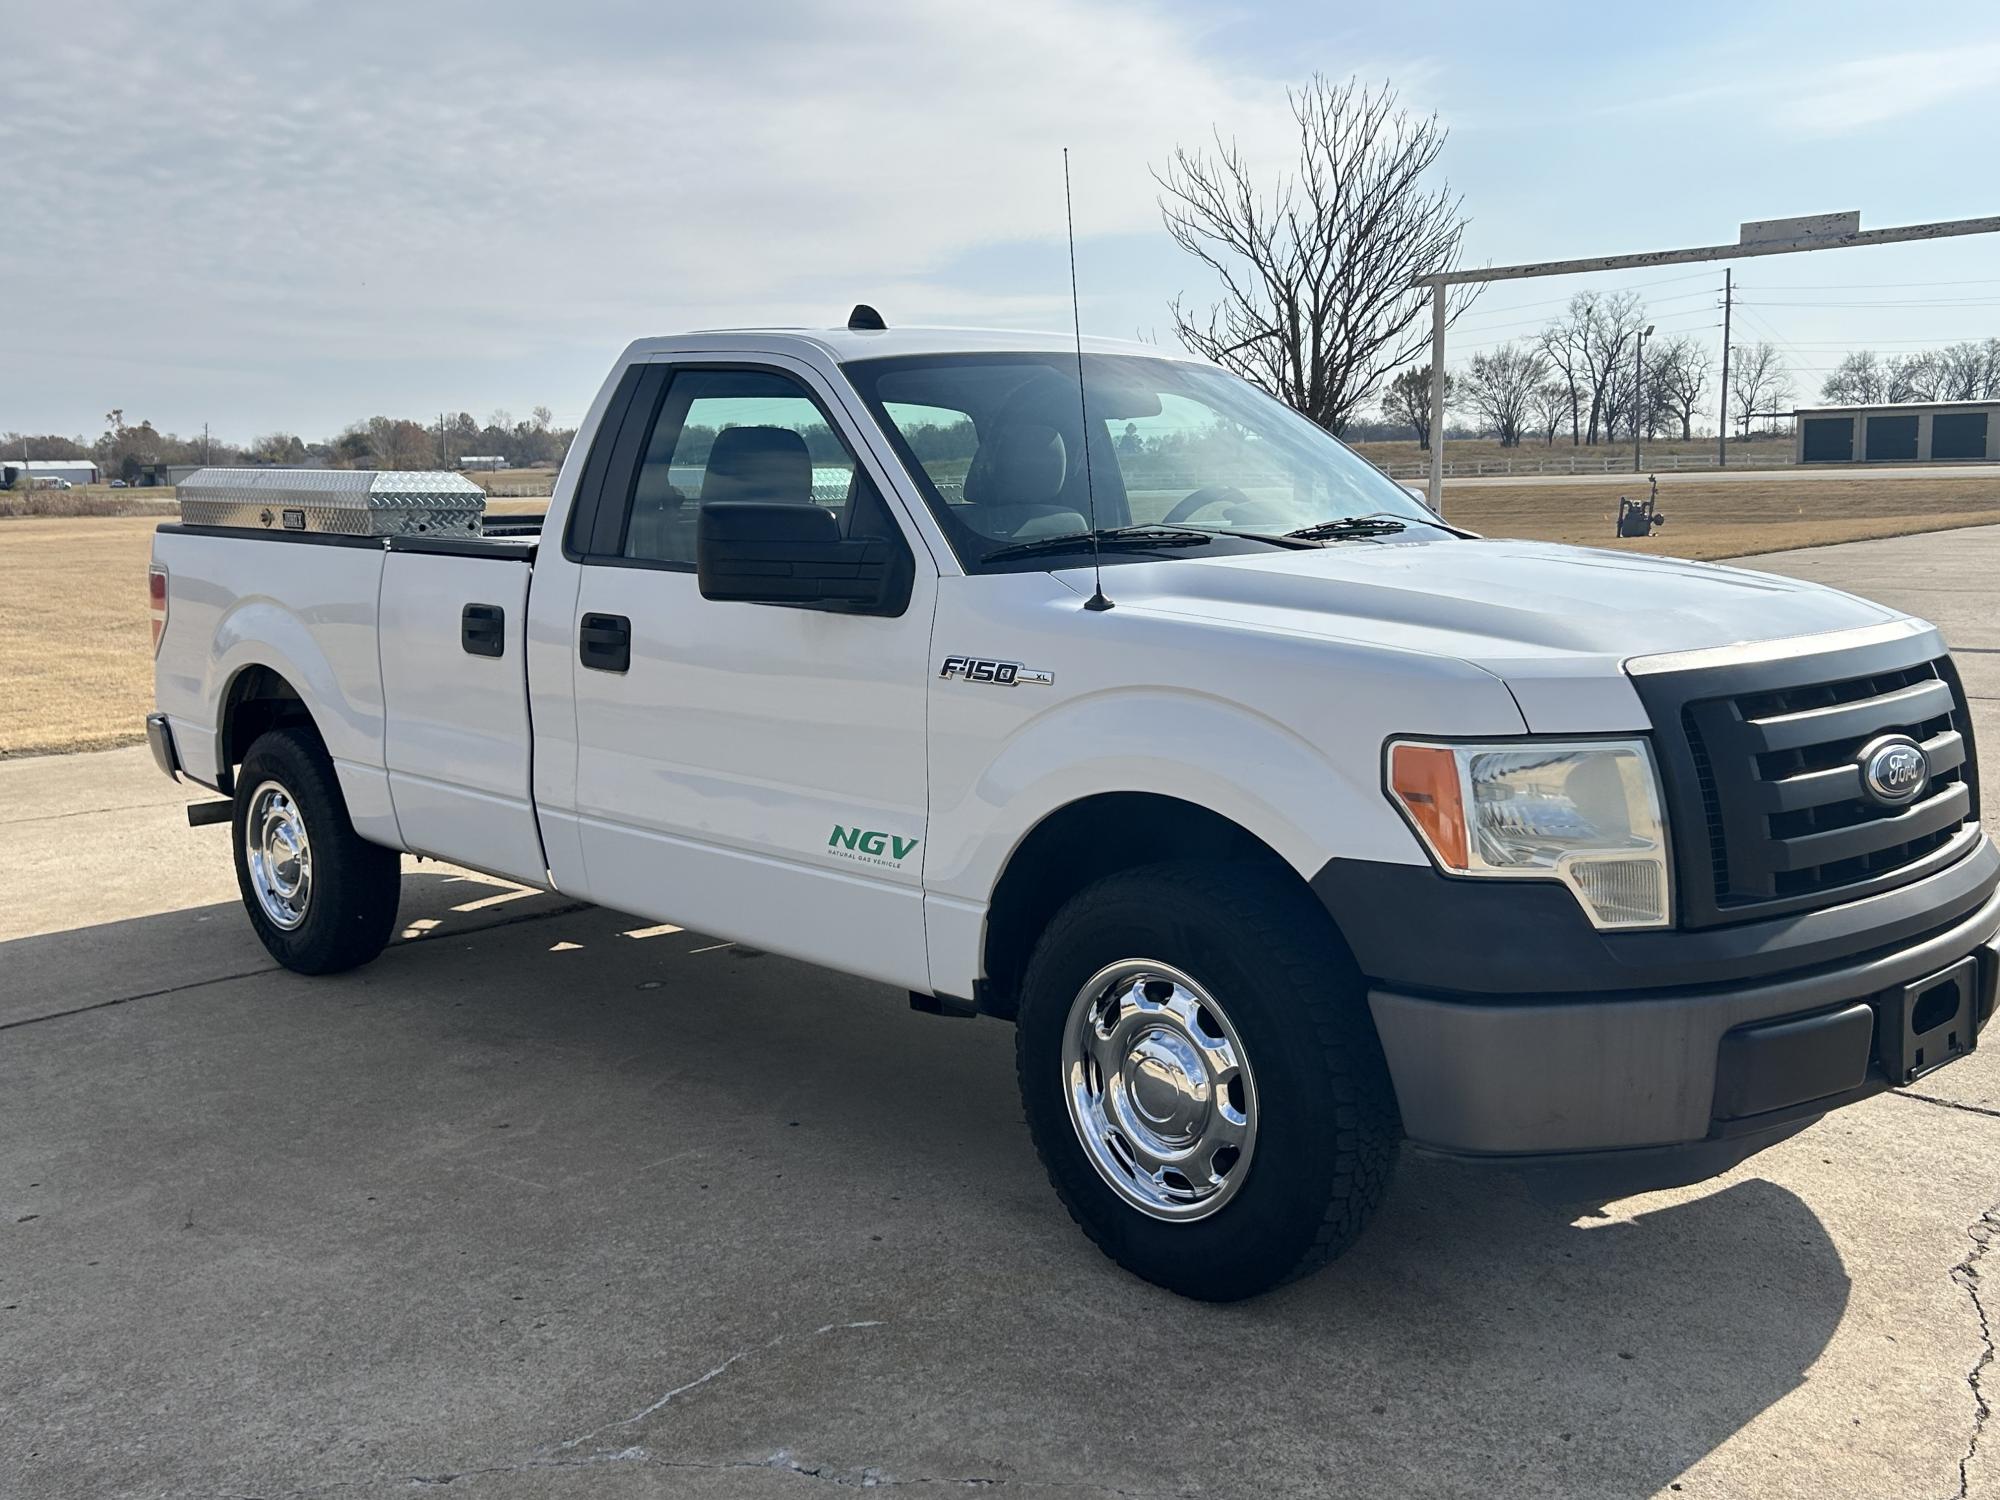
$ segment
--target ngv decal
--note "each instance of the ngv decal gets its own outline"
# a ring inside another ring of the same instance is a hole
[[[965,681],[1004,686],[1053,684],[1053,674],[1047,671],[1027,668],[1018,663],[952,654],[944,659],[939,675],[943,679],[960,678]]]
[[[843,857],[851,857],[889,865],[899,865],[917,846],[920,840],[880,831],[851,828],[836,824],[833,828],[827,848]]]

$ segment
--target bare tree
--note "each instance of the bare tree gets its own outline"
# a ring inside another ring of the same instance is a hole
[[[1575,315],[1575,301],[1571,302],[1571,316],[1551,323],[1538,336],[1538,346],[1563,389],[1572,446],[1580,446],[1582,439],[1581,415],[1585,404],[1584,394],[1590,383],[1580,321]]]
[[[1934,351],[1921,351],[1912,354],[1890,357],[1885,364],[1884,390],[1881,399],[1890,403],[1936,400],[1943,383],[1943,372]]]
[[[1600,413],[1604,442],[1612,443],[1621,441],[1620,428],[1631,415],[1636,393],[1634,383],[1635,373],[1632,360],[1622,360],[1608,368],[1603,375],[1600,397]]]
[[[1938,400],[1980,400],[2000,396],[2000,338],[1990,338],[1984,341],[1963,341],[1938,350],[1936,356],[1939,369]]]
[[[1794,399],[1790,373],[1776,349],[1769,341],[1750,346],[1736,346],[1731,350],[1730,391],[1732,406],[1742,425],[1742,435],[1747,438],[1753,415],[1780,407]]]
[[[1625,292],[1599,296],[1592,293],[1580,294],[1591,304],[1583,325],[1585,355],[1593,394],[1594,411],[1587,440],[1595,443],[1597,415],[1602,414],[1609,442],[1617,413],[1609,408],[1622,388],[1629,394],[1630,361],[1626,355],[1645,320],[1643,304],[1635,293]]]
[[[1712,359],[1706,348],[1691,336],[1681,335],[1656,344],[1649,360],[1648,378],[1654,414],[1678,424],[1682,440],[1691,440],[1694,417],[1706,398],[1712,371]]]
[[[1447,135],[1435,116],[1418,117],[1401,110],[1393,87],[1368,88],[1353,80],[1337,84],[1318,74],[1287,98],[1299,132],[1297,172],[1263,189],[1239,149],[1216,132],[1213,152],[1177,148],[1164,171],[1156,171],[1164,224],[1174,241],[1215,275],[1223,299],[1199,313],[1177,297],[1171,305],[1177,333],[1187,347],[1251,379],[1329,430],[1339,432],[1393,371],[1428,347],[1428,294],[1417,281],[1456,266],[1466,225],[1459,197],[1442,181],[1433,189],[1426,182]],[[1469,293],[1454,300],[1454,314],[1470,301]]]
[[[1538,342],[1549,362],[1575,394],[1578,414],[1572,428],[1573,442],[1598,443],[1600,430],[1606,426],[1606,396],[1615,398],[1620,380],[1629,385],[1628,356],[1632,342],[1645,319],[1643,303],[1631,292],[1605,294],[1587,290],[1572,297],[1563,315],[1543,330]]]
[[[1941,348],[1892,357],[1884,364],[1883,390],[1877,399],[1894,402],[2000,399],[2000,337],[1980,341],[1965,341]]]
[[[1428,361],[1404,369],[1392,379],[1383,397],[1381,407],[1384,418],[1388,421],[1411,426],[1415,431],[1420,448],[1428,450],[1430,443],[1431,401],[1431,370]],[[1444,400],[1447,407],[1452,405],[1457,395],[1457,381],[1447,371],[1444,377]]]
[[[436,458],[431,432],[413,421],[378,416],[370,419],[365,427],[369,457],[378,468],[391,470],[435,467]]]
[[[1890,373],[1872,350],[1861,350],[1847,354],[1822,386],[1821,397],[1828,402],[1842,404],[1877,404],[1889,399]]]
[[[1546,379],[1550,368],[1544,355],[1532,345],[1506,343],[1491,351],[1474,354],[1465,383],[1466,403],[1497,433],[1502,447],[1518,447],[1536,392]]]
[[[305,444],[297,436],[280,432],[274,432],[254,439],[248,451],[248,456],[256,463],[283,466],[302,464],[306,456]]]
[[[1554,378],[1546,381],[1535,390],[1531,399],[1532,430],[1543,435],[1546,446],[1552,446],[1556,432],[1566,424],[1574,428],[1576,420],[1576,402],[1574,392],[1564,379]]]

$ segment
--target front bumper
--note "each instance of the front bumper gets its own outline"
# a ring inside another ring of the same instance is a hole
[[[1772,975],[1751,964],[1752,978],[1667,987],[1645,984],[1595,991],[1571,990],[1563,946],[1541,947],[1539,961],[1551,984],[1507,993],[1426,990],[1376,976],[1368,996],[1411,1141],[1430,1150],[1554,1169],[1570,1180],[1628,1191],[1702,1179],[1804,1126],[1827,1111],[1906,1080],[1889,1075],[1908,1061],[1899,1029],[1909,1020],[1911,987],[1951,972],[1966,994],[1967,1013],[1953,1028],[1953,1051],[1968,1050],[1993,1013],[2000,974],[2000,891],[1995,888],[1996,851],[1983,842],[1960,866],[1911,887],[1938,902],[1923,936],[1849,927],[1847,944],[1865,951]],[[1411,936],[1430,927],[1420,909],[1404,918]],[[1694,948],[1716,940],[1697,933]]]

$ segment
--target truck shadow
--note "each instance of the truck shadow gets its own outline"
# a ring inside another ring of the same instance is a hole
[[[1643,1213],[1570,1219],[1503,1178],[1411,1154],[1368,1235],[1322,1275],[1232,1308],[1192,1304],[1125,1277],[1078,1236],[1043,1181],[1015,1102],[1010,1028],[917,1016],[890,990],[538,894],[491,902],[463,878],[406,876],[402,942],[364,971],[318,982],[271,970],[235,907],[208,907],[3,943],[0,1051],[0,1181],[41,1220],[8,1276],[8,1299],[43,1319],[13,1383],[18,1420],[105,1491],[162,1474],[189,1486],[328,1483],[331,1437],[360,1432],[388,1478],[457,1462],[538,1465],[598,1454],[675,1462],[804,1462],[842,1478],[956,1475],[1152,1492],[1645,1495],[1668,1483],[1802,1383],[1842,1322],[1850,1280],[1813,1208],[1748,1165],[1718,1189],[1648,1199]],[[116,1389],[131,1408],[175,1414],[133,1472],[64,1435],[64,1392]]]

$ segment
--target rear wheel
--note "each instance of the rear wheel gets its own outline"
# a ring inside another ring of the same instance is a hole
[[[326,974],[357,966],[375,957],[390,939],[399,898],[400,856],[355,834],[333,767],[319,739],[309,730],[292,728],[269,731],[252,743],[239,772],[233,827],[235,864],[244,904],[261,942],[279,963],[300,973]]]
[[[1166,864],[1114,875],[1083,890],[1060,911],[1038,944],[1024,976],[1017,1049],[1025,1112],[1050,1178],[1072,1216],[1109,1257],[1144,1278],[1194,1298],[1225,1301],[1250,1296],[1317,1268],[1354,1240],[1379,1202],[1394,1162],[1400,1130],[1393,1095],[1358,973],[1325,915],[1296,882],[1254,865]]]

